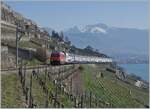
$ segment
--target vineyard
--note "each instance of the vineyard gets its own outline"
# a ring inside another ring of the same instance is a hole
[[[73,107],[76,108],[83,108],[88,107],[86,108],[94,107],[92,108],[101,107],[143,107],[148,101],[148,92],[144,92],[139,89],[135,89],[134,87],[128,86],[123,83],[115,78],[115,75],[98,66],[94,67],[90,65],[74,65],[50,66],[40,67],[27,71],[26,66],[21,65],[17,73],[18,74],[7,74],[2,75],[2,107],[27,107],[31,108],[35,107],[40,108],[64,108],[62,107],[69,108]],[[79,87],[82,87],[82,91],[78,90],[73,90],[77,88],[73,86],[75,81],[79,81],[84,83]],[[79,72],[82,80],[73,80]],[[104,75],[99,75],[102,74]]]
[[[87,72],[84,72],[84,78],[86,75],[86,78],[85,82],[87,87],[87,90],[91,90],[94,94],[95,93],[98,98],[104,101],[107,101],[113,107],[129,107],[127,108],[136,107],[142,107],[146,104],[148,104],[149,100],[148,95],[148,91],[143,90],[138,88],[134,86],[129,85],[125,83],[122,81],[116,79],[114,74],[111,74],[110,72],[102,70],[99,68],[94,68],[85,66],[85,71]],[[104,75],[104,77],[99,76],[100,73],[103,73]],[[93,80],[93,81],[90,80],[94,79]]]

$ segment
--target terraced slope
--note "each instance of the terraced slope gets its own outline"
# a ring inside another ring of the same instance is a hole
[[[129,108],[133,108],[144,107],[145,104],[148,104],[149,100],[148,95],[148,91],[147,91],[125,83],[121,81],[116,79],[114,74],[105,70],[105,66],[101,65],[97,66],[98,65],[82,65],[82,69],[78,70],[78,74],[79,72],[82,79],[83,80],[77,83],[79,83],[84,82],[79,87],[84,86],[80,89],[82,89],[83,94],[76,95],[77,101],[81,103],[83,108],[84,107],[103,107],[107,108],[110,107],[125,108],[125,107]],[[2,106],[3,108],[8,107],[26,107],[25,98],[21,85],[19,76],[17,74],[13,73],[8,73],[10,74],[2,74],[2,96],[1,100]],[[49,76],[45,76],[45,75],[44,71],[42,74],[42,72],[37,75],[40,77],[42,81],[46,81],[46,86],[48,90],[48,92],[52,92],[55,97],[55,92],[58,91],[57,96],[58,100],[63,106],[67,108],[74,107],[74,101],[73,101],[64,93],[57,89],[56,85],[49,78]],[[33,76],[32,81],[32,90],[33,102],[36,106],[37,107],[46,107],[46,101],[48,96],[46,94],[43,90],[43,89],[39,84],[39,82],[36,76]],[[30,84],[30,79],[31,73],[27,73],[26,78],[26,84],[29,88]],[[54,102],[49,99],[48,103],[48,107],[55,107]],[[101,73],[103,73],[103,77],[102,77]],[[75,80],[79,80],[81,79],[77,79]],[[57,74],[57,72],[54,73]]]
[[[92,91],[97,97],[98,98],[106,102],[106,101],[111,104],[112,107],[123,107],[121,108],[130,107],[144,107],[145,104],[148,104],[148,92],[142,90],[133,86],[127,84],[123,82],[116,79],[114,74],[111,73],[107,71],[103,70],[102,70],[97,66],[94,67],[90,65],[84,65],[83,75],[85,86],[85,90]],[[101,78],[100,73],[103,73],[104,77],[102,77]]]
[[[22,108],[27,107],[25,99],[25,95],[23,95],[23,92],[22,87],[20,81],[20,79],[18,75],[14,73],[10,73],[8,74],[2,74],[2,107],[5,108],[7,107],[12,108],[20,108],[18,107]],[[42,88],[39,84],[39,81],[34,77],[32,77],[32,92],[33,102],[35,105],[35,107],[41,108],[45,107],[47,98],[48,96],[44,93]],[[74,106],[73,102],[69,99],[68,98],[64,93],[60,93],[58,89],[57,92],[57,96],[60,103],[64,105],[64,107],[72,107]],[[47,87],[49,92],[51,92],[55,95],[56,90],[56,86],[54,85],[52,81],[51,82],[47,76],[45,79],[45,73],[43,72],[44,73],[40,73],[39,76],[40,77],[42,81],[46,81],[46,87]],[[30,81],[31,73],[27,73],[26,75],[26,79],[25,84],[29,89],[30,83]],[[50,108],[54,108],[54,104],[50,101],[48,101],[48,107]],[[28,98],[30,93],[31,92],[28,92]]]

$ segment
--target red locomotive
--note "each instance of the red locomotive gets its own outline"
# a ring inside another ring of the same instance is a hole
[[[64,52],[60,52],[54,51],[56,52],[52,52],[50,57],[50,61],[51,65],[54,65],[65,64],[66,56]]]

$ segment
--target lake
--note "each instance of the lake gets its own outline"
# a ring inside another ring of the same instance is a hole
[[[131,74],[132,73],[136,75],[141,77],[143,79],[149,81],[149,64],[119,64],[119,66],[123,67],[127,73]]]

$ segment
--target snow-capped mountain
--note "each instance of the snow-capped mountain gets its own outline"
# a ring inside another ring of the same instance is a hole
[[[107,25],[103,24],[97,24],[95,25],[88,25],[81,29],[81,32],[85,32],[94,33],[102,33],[106,34],[108,28]]]
[[[77,26],[73,26],[75,27],[70,28],[64,32],[68,32],[67,31],[71,33],[81,33],[81,31]]]
[[[106,34],[107,33],[107,29],[108,29],[107,25],[103,24],[97,24],[93,25],[86,25],[85,27],[79,28],[76,26],[75,26],[71,28],[70,28],[66,31],[64,32],[75,33],[99,33]]]
[[[131,55],[129,56],[137,55],[141,56],[145,55],[145,57],[148,56],[148,30],[145,30],[133,28],[127,28],[111,27],[101,23],[93,25],[87,25],[82,28],[77,28],[79,27],[75,26],[64,31],[64,36],[67,36],[72,43],[73,44],[77,47],[81,48],[85,48],[87,45],[91,45],[93,48],[97,49],[102,53],[104,53],[114,57],[122,56],[122,54]],[[51,33],[52,28],[48,29],[47,27],[47,30]]]
[[[68,37],[69,37],[70,41],[76,46],[82,48],[87,47],[85,46],[90,45],[102,52],[108,54],[112,55],[115,54],[148,54],[148,30],[132,28],[127,28],[111,27],[104,24],[99,23],[99,24],[92,25],[88,25],[82,28],[79,28],[76,26],[65,31],[64,30],[64,35]]]

